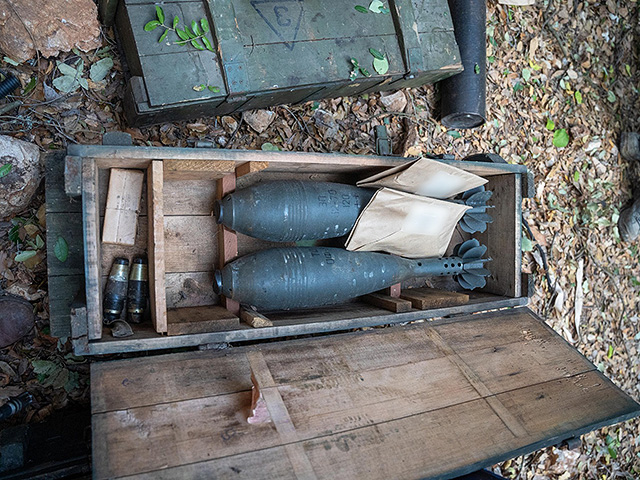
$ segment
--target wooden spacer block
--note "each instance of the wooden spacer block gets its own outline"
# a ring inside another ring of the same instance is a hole
[[[363,296],[362,298],[365,302],[396,313],[402,313],[410,311],[412,307],[412,305],[410,301],[405,300],[378,293],[374,293]]]
[[[131,246],[135,245],[138,215],[140,205],[144,175],[142,171],[113,168],[111,170],[103,228],[102,242],[106,243]]]
[[[244,322],[254,328],[272,327],[273,323],[270,319],[253,310],[249,310],[242,308],[240,312],[240,319]]]
[[[239,325],[239,320],[238,316],[232,314],[225,308],[218,306],[199,306],[197,307],[188,307],[173,309],[167,312],[167,332],[168,336],[204,333],[233,329]]]
[[[230,174],[234,174],[237,163],[234,161],[195,160],[174,160],[164,159],[164,170],[165,178],[172,179],[204,179],[213,180],[220,179]]]
[[[413,288],[404,290],[399,297],[412,303],[413,308],[421,310],[454,306],[468,303],[469,299],[469,295],[465,293],[449,291],[425,287],[423,288]]]
[[[235,171],[237,178],[248,174],[258,172],[265,169],[269,167],[269,162],[261,161],[250,161],[242,164],[237,167]]]
[[[384,294],[395,298],[399,298],[401,294],[401,283],[397,283],[383,290]]]

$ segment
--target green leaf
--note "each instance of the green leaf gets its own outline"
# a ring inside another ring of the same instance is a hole
[[[377,58],[374,58],[373,63],[374,70],[378,73],[378,74],[383,75],[387,73],[389,69],[389,64],[387,59],[385,58],[381,60]]]
[[[481,72],[480,67],[478,64],[475,64],[474,69],[474,73],[478,75]]]
[[[54,247],[54,253],[57,259],[61,262],[65,262],[68,258],[69,250],[68,245],[66,241],[62,236],[58,236],[56,243]]]
[[[608,358],[612,358],[614,353],[614,349],[612,345],[609,345],[607,355]]]
[[[204,35],[201,39],[205,46],[208,50],[213,52],[215,51],[213,46],[210,40],[205,36]]]
[[[548,130],[553,131],[555,128],[555,123],[549,118],[548,117],[545,128]]]
[[[574,94],[575,99],[578,105],[583,103],[583,99],[582,95],[580,91],[576,91]]]
[[[382,60],[385,58],[383,54],[377,50],[373,48],[369,48],[369,52],[377,59]]]
[[[69,371],[68,369],[68,377],[66,383],[64,384],[64,388],[67,393],[69,393],[80,386],[79,381],[79,373],[77,372]]]
[[[40,249],[46,244],[40,235],[37,235],[35,245],[37,249]]]
[[[579,183],[580,178],[580,174],[581,175],[579,170],[576,170],[574,173],[573,178],[575,183]]]
[[[361,13],[368,13],[368,9],[366,7],[359,5],[357,5],[353,8],[357,11]]]
[[[176,29],[176,32],[181,39],[185,41],[187,41],[191,38],[189,36],[184,30],[180,29]],[[180,43],[183,44],[185,43]]]
[[[220,87],[214,86],[209,86],[207,87],[211,92],[215,93],[219,93],[221,91]]]
[[[37,78],[38,77],[35,76],[31,77],[29,82],[25,87],[22,93],[22,95],[27,95],[33,91],[37,84]]]
[[[273,144],[269,142],[267,142],[263,144],[262,143],[261,150],[266,151],[280,151],[280,148]]]
[[[616,96],[614,92],[613,91],[608,91],[607,98],[607,100],[611,103],[615,103],[616,101]]]
[[[3,59],[3,61],[11,65],[15,66],[19,66],[20,64],[20,62],[18,62],[6,56],[4,56]]]
[[[208,33],[210,30],[209,24],[206,18],[202,18],[200,21],[201,26],[204,33]]]
[[[350,60],[352,64],[355,68],[358,68],[359,67],[359,63],[358,62],[355,58],[351,58]]]
[[[5,164],[0,167],[0,178],[1,178],[7,175],[11,172],[12,166],[12,164]]]
[[[191,22],[191,27],[193,31],[198,36],[202,35],[202,31],[201,31],[199,26],[197,22],[195,20]]]
[[[169,30],[165,30],[165,31],[161,36],[158,41],[158,43],[161,43],[166,39],[169,32]]]
[[[553,139],[553,145],[558,148],[563,148],[567,146],[569,142],[569,135],[565,129],[559,129],[554,132]]]
[[[160,22],[156,20],[152,20],[145,25],[144,28],[145,31],[150,32],[154,30],[162,24]]]
[[[533,249],[533,243],[528,237],[524,236],[522,236],[521,243],[521,248],[522,252],[531,252]]]
[[[191,41],[191,45],[197,49],[200,50],[205,50],[205,47],[200,44],[198,40],[194,39],[192,40]]]
[[[79,84],[83,89],[88,90],[89,88],[87,79],[83,78],[78,78],[77,80]]]
[[[74,77],[78,74],[78,70],[75,68],[63,62],[57,61],[57,65],[58,69],[63,75],[67,75],[73,77]]]
[[[157,6],[155,7],[158,20],[159,20],[160,24],[163,24],[165,20],[165,15],[163,9],[159,6],[155,5]]]
[[[10,230],[8,234],[9,240],[12,242],[18,242],[20,239],[19,232],[21,225],[19,224],[15,224]]]
[[[355,67],[350,73],[349,77],[350,81],[355,81],[358,75],[358,71]]]
[[[185,24],[185,29],[184,29],[187,34],[191,40],[197,38],[197,35],[193,33],[191,29],[187,26]]]
[[[363,76],[367,77],[371,77],[371,73],[365,68],[363,67],[359,67],[359,70]]]
[[[91,80],[96,83],[104,80],[114,65],[113,60],[109,57],[104,58],[95,63],[91,66],[89,75]],[[163,35],[167,36],[166,35],[167,30]]]
[[[519,82],[516,82],[516,83],[513,88],[513,91],[516,92],[524,90],[524,86]]]
[[[522,71],[522,77],[525,82],[527,82],[529,81],[531,76],[531,72],[529,69],[525,68]]]
[[[179,23],[179,17],[176,15],[173,20],[172,27],[175,30]]]
[[[32,360],[31,362],[33,369],[34,373],[43,375],[47,375],[52,372],[57,370],[60,367],[55,363],[48,360]]]
[[[193,90],[199,92],[200,92],[206,89],[207,86],[204,84],[200,84],[202,85],[197,85],[193,87]]]
[[[64,93],[71,93],[77,90],[80,86],[79,80],[69,75],[63,75],[58,77],[53,80],[52,85],[58,90]]]
[[[447,134],[455,139],[458,139],[462,137],[462,136],[459,131],[451,130],[446,132],[448,133]]]
[[[15,255],[17,256],[13,259],[17,262],[23,262],[35,256],[37,252],[32,250],[27,250]]]
[[[370,4],[368,9],[374,13],[381,13],[381,8],[384,8],[384,3],[380,0],[373,0]]]
[[[631,76],[631,68],[629,64],[625,64],[625,70],[628,76]]]

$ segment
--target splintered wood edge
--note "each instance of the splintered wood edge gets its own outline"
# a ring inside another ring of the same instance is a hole
[[[273,327],[273,322],[269,319],[263,315],[255,311],[241,308],[240,313],[240,319],[245,323],[249,325],[254,328]]]
[[[148,238],[149,278],[151,314],[155,330],[162,334],[167,333],[167,321],[165,279],[164,225],[163,202],[163,165],[161,160],[153,160],[147,170],[147,186],[148,224],[149,233]]]
[[[82,165],[82,199],[85,267],[85,283],[87,304],[88,340],[99,340],[102,336],[102,311],[101,262],[99,233],[98,169],[94,158],[84,158]]]

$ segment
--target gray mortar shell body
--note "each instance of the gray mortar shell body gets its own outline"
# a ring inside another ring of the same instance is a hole
[[[104,323],[110,323],[119,318],[123,310],[127,292],[129,273],[129,261],[124,258],[116,258],[113,263],[107,281],[104,293],[103,304],[103,319]]]
[[[422,259],[409,259],[387,254],[368,252],[352,252],[337,248],[323,247],[290,247],[264,250],[233,261],[215,273],[214,291],[243,304],[252,306],[262,311],[289,310],[319,307],[343,302],[356,297],[377,291],[413,277],[454,275],[462,272],[465,265],[460,257],[450,257]]]
[[[337,183],[308,181],[285,180],[264,182],[235,192],[226,196],[216,204],[216,214],[218,222],[240,233],[264,240],[276,242],[290,242],[334,238],[346,235],[351,231],[360,213],[372,198],[375,190]]]

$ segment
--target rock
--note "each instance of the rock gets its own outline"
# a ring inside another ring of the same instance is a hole
[[[380,101],[387,111],[394,112],[403,112],[407,105],[407,101],[406,97],[402,91],[399,91],[392,94],[381,94]]]
[[[32,305],[22,298],[10,295],[0,296],[0,348],[3,348],[16,342],[28,333],[34,326],[35,322]]]
[[[0,218],[6,218],[23,210],[28,206],[41,181],[43,173],[43,164],[39,149],[36,145],[19,140],[9,136],[0,135],[0,169],[7,164],[11,165],[10,171],[4,176],[0,178]]]
[[[321,109],[317,109],[312,117],[316,125],[320,128],[322,135],[324,139],[330,139],[336,136],[339,130],[339,126],[333,116],[327,111]]]
[[[7,57],[19,62],[23,62],[33,57],[38,49],[44,57],[54,56],[61,52],[70,51],[75,47],[86,52],[101,46],[100,33],[100,25],[97,19],[97,6],[92,0],[32,0],[24,1],[0,2],[0,48]],[[28,32],[25,25],[29,28]]]
[[[243,112],[243,120],[254,130],[258,133],[265,131],[275,118],[276,115],[275,112],[267,110],[252,110]]]
[[[223,127],[227,133],[232,134],[236,131],[238,127],[238,123],[235,118],[234,118],[230,116],[224,116],[221,118],[221,122]]]

